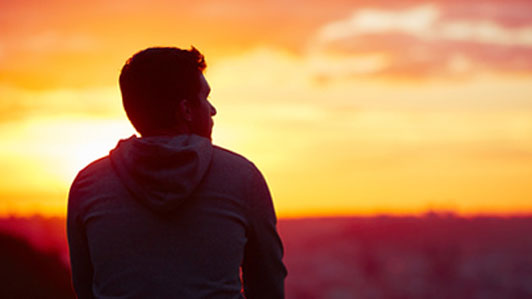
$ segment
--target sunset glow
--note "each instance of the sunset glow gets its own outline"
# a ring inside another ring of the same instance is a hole
[[[270,186],[279,217],[392,214],[419,214],[431,210],[465,214],[532,214],[532,18],[530,1],[511,0],[501,5],[496,1],[382,1],[323,1],[259,2],[239,0],[223,1],[130,1],[126,6],[117,2],[53,0],[43,6],[39,1],[25,0],[0,3],[0,175],[0,215],[65,214],[69,186],[78,171],[90,162],[107,154],[119,140],[135,133],[123,112],[118,84],[119,71],[127,58],[143,48],[160,45],[189,48],[192,44],[205,54],[208,66],[205,75],[212,89],[210,100],[217,109],[213,134],[214,143],[246,156],[262,170]]]

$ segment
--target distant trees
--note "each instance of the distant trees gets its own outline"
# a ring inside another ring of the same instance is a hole
[[[10,299],[21,298],[36,298],[49,299],[75,298],[70,282],[70,276],[68,268],[62,263],[58,255],[53,253],[46,253],[36,250],[24,240],[4,233],[0,233],[0,298]]]

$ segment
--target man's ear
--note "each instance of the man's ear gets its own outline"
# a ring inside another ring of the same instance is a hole
[[[180,101],[178,105],[178,112],[182,119],[189,122],[192,121],[193,116],[192,113],[191,103],[188,99],[184,99]]]

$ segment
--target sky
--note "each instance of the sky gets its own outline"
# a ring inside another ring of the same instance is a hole
[[[205,54],[208,66],[205,75],[212,89],[210,100],[217,109],[213,138],[214,143],[245,155],[261,169],[268,182],[279,217],[393,214],[417,214],[435,210],[467,215],[486,214],[511,215],[532,213],[532,13],[532,1],[510,0],[501,5],[499,1],[368,1],[358,0],[184,1],[154,0],[110,1],[0,1],[0,215],[17,214],[65,215],[69,187],[77,172],[90,162],[105,155],[123,138],[136,134],[123,112],[117,78],[125,60],[138,51],[151,46],[195,47]]]

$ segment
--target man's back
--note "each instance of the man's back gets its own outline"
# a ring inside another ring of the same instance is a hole
[[[276,219],[268,189],[259,171],[248,161],[240,156],[212,145],[208,139],[193,135],[180,135],[175,137],[131,138],[121,142],[110,156],[96,161],[80,172],[72,186],[69,200],[68,229],[74,284],[79,297],[116,298],[242,298],[239,270],[241,265],[247,298],[282,298],[286,271],[282,261],[282,245],[275,227]]]

